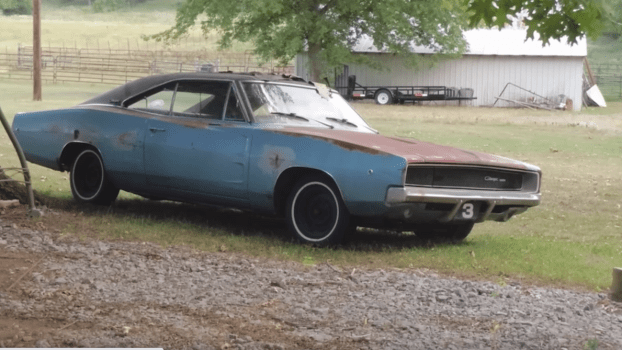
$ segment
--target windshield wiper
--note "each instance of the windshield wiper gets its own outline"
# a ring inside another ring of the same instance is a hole
[[[301,116],[294,113],[276,112],[271,112],[271,114],[280,115],[278,116],[283,116],[291,118],[305,121],[309,122],[309,119]]]
[[[291,118],[305,121],[309,122],[311,120],[307,118],[293,113],[275,112],[271,112],[271,114],[288,117]],[[319,123],[332,129],[334,129],[334,126],[330,125],[331,124],[324,123],[315,119],[313,119],[313,121]]]
[[[327,120],[334,121],[339,123],[344,124],[358,128],[358,126],[350,121],[344,118],[339,119],[339,118],[330,117],[326,117]]]

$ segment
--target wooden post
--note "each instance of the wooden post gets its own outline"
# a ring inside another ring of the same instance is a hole
[[[590,87],[596,84],[596,80],[593,74],[588,60],[587,61],[587,57],[584,58],[584,63],[587,71],[590,85]]]
[[[612,276],[611,299],[618,302],[622,302],[622,268],[615,267],[617,268],[613,268],[612,275]]]
[[[41,31],[40,24],[41,20],[40,15],[41,0],[33,0],[33,101],[42,101],[41,75]]]

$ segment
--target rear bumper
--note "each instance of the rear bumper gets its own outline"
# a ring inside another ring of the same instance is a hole
[[[492,191],[461,189],[451,189],[407,186],[390,188],[387,193],[386,204],[390,207],[399,208],[403,210],[405,221],[410,217],[409,207],[421,207],[413,205],[423,203],[446,204],[452,205],[450,210],[436,220],[440,222],[448,222],[454,219],[464,203],[477,202],[483,204],[482,209],[474,222],[481,222],[487,220],[506,221],[514,215],[524,212],[529,208],[541,204],[541,193],[529,193],[514,191]]]

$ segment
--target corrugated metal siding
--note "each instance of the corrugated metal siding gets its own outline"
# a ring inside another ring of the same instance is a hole
[[[399,56],[378,54],[371,54],[375,59],[379,59],[384,67],[389,67],[391,71],[378,71],[365,66],[349,65],[350,75],[356,75],[358,83],[365,86],[428,85],[444,86],[462,88],[472,88],[477,99],[472,101],[462,101],[462,105],[485,106],[492,105],[507,83],[512,83],[542,96],[553,97],[562,94],[573,100],[574,110],[580,110],[582,98],[583,57],[505,56],[486,56],[468,55],[459,59],[441,62],[431,68],[415,69],[404,66]],[[505,98],[525,101],[532,96],[513,87],[508,87],[503,96]],[[296,63],[297,75],[308,78],[305,55],[299,55]],[[516,105],[499,100],[496,106],[514,106]],[[424,102],[441,105],[444,102]],[[456,100],[446,104],[458,104]]]

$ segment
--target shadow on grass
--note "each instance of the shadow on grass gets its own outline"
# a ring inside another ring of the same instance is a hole
[[[205,228],[205,232],[217,230],[221,230],[231,235],[264,238],[285,244],[296,243],[287,229],[285,219],[276,217],[264,216],[234,209],[190,204],[167,201],[157,201],[138,199],[125,199],[117,200],[112,206],[106,207],[82,204],[69,199],[50,198],[47,202],[48,206],[54,209],[65,211],[73,215],[77,213],[82,213],[88,216],[109,216],[121,221],[126,220],[145,219],[151,222],[174,223],[186,224],[199,228]],[[418,238],[415,234],[394,231],[360,228],[345,239],[343,243],[325,249],[370,252],[379,252],[398,251],[414,248],[430,249],[434,247],[467,243],[435,242]]]

